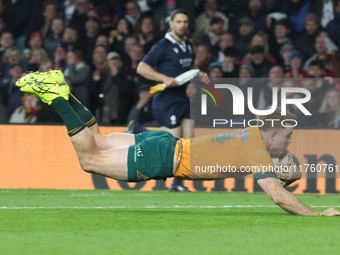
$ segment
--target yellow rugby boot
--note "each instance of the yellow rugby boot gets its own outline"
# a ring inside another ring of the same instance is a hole
[[[27,74],[22,77],[16,82],[16,86],[21,87],[38,83],[52,84],[56,84],[57,83],[62,84],[63,81],[64,83],[64,76],[61,70],[51,70],[47,72],[32,72]]]
[[[51,105],[52,101],[56,98],[61,97],[68,101],[69,98],[70,88],[67,83],[63,82],[61,84],[57,83],[53,84],[45,83],[38,83],[27,85],[23,87],[21,87],[20,91],[31,93],[37,95],[43,102],[48,104]]]

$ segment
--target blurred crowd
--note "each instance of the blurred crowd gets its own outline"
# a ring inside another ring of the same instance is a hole
[[[340,0],[137,0],[0,0],[0,65],[1,73],[0,96],[0,123],[57,123],[61,121],[55,112],[49,106],[42,104],[36,96],[22,93],[15,86],[16,80],[28,71],[44,71],[57,68],[63,71],[73,94],[94,113],[99,123],[105,125],[126,125],[132,115],[136,118],[144,118],[143,122],[151,120],[150,105],[151,101],[147,96],[147,89],[154,84],[136,73],[137,65],[154,44],[167,32],[171,11],[180,8],[188,10],[190,21],[187,36],[194,44],[195,59],[193,67],[208,73],[211,78],[239,78],[243,81],[238,85],[244,88],[255,85],[246,84],[250,78],[268,78],[268,83],[257,84],[256,105],[258,109],[263,109],[271,103],[271,88],[276,87],[303,87],[311,92],[312,98],[306,106],[314,117],[303,121],[303,127],[320,128],[340,128],[340,122],[340,75]],[[300,113],[299,109],[292,107],[289,111]],[[291,98],[299,98],[300,94],[290,94]]]

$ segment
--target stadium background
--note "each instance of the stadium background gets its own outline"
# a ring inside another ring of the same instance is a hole
[[[130,111],[140,100],[140,91],[154,84],[145,80],[136,73],[136,66],[156,41],[160,39],[168,29],[166,22],[172,10],[182,7],[188,11],[190,19],[188,35],[195,45],[196,60],[193,66],[206,72],[212,77],[238,77],[267,78],[273,65],[280,66],[278,77],[293,77],[299,86],[305,86],[298,81],[303,77],[313,78],[311,103],[308,107],[318,119],[304,124],[308,129],[297,130],[293,138],[294,142],[289,148],[300,164],[309,163],[319,163],[338,164],[337,141],[339,136],[340,104],[338,73],[340,60],[338,48],[340,44],[339,32],[333,28],[340,25],[338,1],[332,1],[332,9],[317,0],[282,1],[274,0],[178,1],[174,0],[142,1],[91,1],[87,0],[67,1],[19,0],[15,1],[3,0],[0,5],[1,59],[0,115],[1,161],[1,188],[91,189],[95,188],[157,190],[166,189],[170,182],[149,182],[145,184],[127,184],[88,175],[81,171],[63,127],[56,125],[62,122],[49,107],[37,101],[31,105],[23,103],[23,94],[14,87],[15,79],[27,71],[45,70],[56,68],[63,70],[75,94],[94,112],[104,133],[123,131]],[[340,188],[339,179],[322,176],[304,176],[291,190],[296,193],[339,193]],[[231,180],[212,182],[190,182],[186,184],[191,190],[242,191],[252,192],[259,190],[250,177],[239,181]],[[303,67],[313,56],[317,61],[317,71],[309,66]],[[265,55],[263,62],[259,63],[253,57],[258,53]],[[62,29],[52,28],[52,22],[62,23]],[[328,90],[334,92],[337,99],[331,101]],[[109,63],[113,60],[117,60],[117,66]],[[10,125],[9,123],[24,124],[28,125]],[[322,44],[318,49],[315,42]],[[48,151],[48,157],[41,156]],[[259,37],[265,38],[256,43]],[[310,29],[307,24],[315,28]]]

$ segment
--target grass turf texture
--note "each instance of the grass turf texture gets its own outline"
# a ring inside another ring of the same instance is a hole
[[[91,191],[33,190],[0,190],[0,254],[83,254],[252,254],[339,254],[340,217],[318,217],[292,216],[277,207],[263,194],[229,193],[170,193],[162,191],[156,192],[118,191],[95,190]],[[339,195],[298,195],[303,202],[315,206],[318,211],[324,210],[323,206],[340,206]]]

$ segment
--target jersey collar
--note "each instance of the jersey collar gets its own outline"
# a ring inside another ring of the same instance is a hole
[[[184,37],[184,39],[183,43],[179,43],[175,38],[173,38],[170,32],[167,32],[165,36],[165,38],[169,40],[171,43],[176,44],[183,50],[184,53],[186,50],[185,42],[187,39],[187,37]]]

